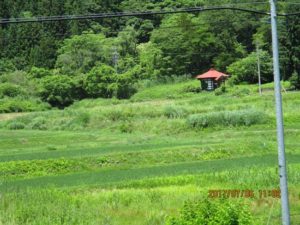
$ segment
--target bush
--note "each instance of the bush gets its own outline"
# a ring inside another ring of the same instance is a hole
[[[198,224],[205,225],[221,224],[226,225],[253,225],[253,219],[247,207],[241,203],[232,203],[223,199],[218,201],[216,200],[212,201],[206,200],[191,202],[186,202],[183,209],[178,217],[171,218],[167,221],[166,225],[194,225]]]
[[[13,121],[7,124],[7,128],[11,130],[20,130],[25,128],[25,124],[21,122],[15,121]]]
[[[130,122],[126,121],[122,123],[119,128],[122,133],[132,133],[134,130],[133,124]]]
[[[29,73],[30,77],[35,78],[43,78],[47,76],[50,76],[51,74],[52,73],[48,70],[44,68],[32,67]]]
[[[33,130],[47,130],[46,123],[46,118],[41,116],[39,117],[34,118],[28,126],[28,128],[32,129]]]
[[[183,87],[183,93],[200,93],[201,91],[201,89],[198,83],[194,85],[190,84]]]
[[[169,118],[182,118],[186,116],[187,114],[187,110],[185,108],[177,106],[166,106],[164,110],[164,115]]]
[[[12,72],[4,74],[5,75],[0,76],[0,82],[5,83],[5,82],[10,83],[17,85],[19,85],[23,87],[27,85],[28,84],[28,80],[27,73],[23,71],[18,70],[13,72]]]
[[[122,109],[124,110],[117,109],[113,109],[115,110],[111,110],[104,113],[104,117],[112,121],[123,121],[130,120],[133,116],[134,118],[134,114],[131,109]]]
[[[242,97],[248,95],[250,95],[251,91],[247,88],[244,88],[240,89],[236,89],[233,93],[232,95],[238,97]]]
[[[82,112],[78,114],[72,122],[76,124],[81,127],[86,127],[90,121],[91,119],[90,113],[89,115],[87,112]]]
[[[134,85],[134,73],[133,75],[130,71],[124,74],[121,74],[117,76],[117,81],[118,85],[117,86],[116,97],[119,99],[128,99],[132,96],[137,92],[137,88]]]
[[[0,113],[22,112],[42,111],[49,109],[50,107],[48,104],[44,103],[39,100],[35,99],[28,99],[28,100],[16,98],[5,98],[1,100],[0,101]]]
[[[0,62],[0,74],[5,74],[3,73],[11,72],[15,70],[16,70],[16,68],[14,64],[8,59],[1,59]]]
[[[226,93],[226,87],[222,85],[222,86],[216,89],[215,92],[214,92],[216,96],[222,95],[222,94]]]
[[[21,87],[20,86],[9,83],[2,83],[4,84],[0,84],[0,98],[7,97],[14,97],[22,95],[25,95],[25,93]]]
[[[300,79],[299,74],[295,71],[292,75],[290,79],[291,85],[292,88],[295,89],[300,89]]]
[[[266,122],[268,117],[265,113],[253,110],[243,110],[239,111],[228,111],[216,112],[204,114],[195,114],[188,117],[187,122],[188,125],[193,128],[204,128],[218,126],[248,126],[256,124],[258,124]]]
[[[82,113],[78,115],[77,119],[79,122],[80,123],[85,125],[89,123],[90,121],[90,115],[87,113]]]
[[[49,103],[53,106],[59,107],[62,108],[70,105],[74,102],[75,98],[75,85],[73,81],[70,77],[66,76],[58,75],[54,75],[52,76],[48,76],[42,79],[42,90],[40,91],[40,95],[43,100]]]

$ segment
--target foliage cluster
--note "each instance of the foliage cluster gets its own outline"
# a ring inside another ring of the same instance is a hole
[[[259,55],[261,63],[262,81],[267,82],[272,81],[272,75],[269,26],[253,18],[252,14],[239,14],[229,11],[216,11],[197,15],[189,14],[163,15],[144,18],[133,17],[122,20],[108,19],[97,21],[90,21],[54,22],[53,26],[40,24],[24,24],[16,29],[11,26],[4,26],[0,28],[2,50],[0,54],[0,83],[0,98],[21,96],[38,97],[53,106],[61,108],[68,106],[78,100],[89,98],[111,98],[128,99],[145,85],[167,83],[171,81],[192,77],[207,70],[211,67],[224,71],[232,75],[231,82],[235,84],[244,82],[251,83],[257,82],[256,53],[256,44],[260,47]],[[50,2],[42,1],[38,4],[32,1],[22,3],[9,0],[5,0],[0,10],[0,15],[5,18],[30,17],[43,15],[86,14],[101,11],[112,12],[131,10],[144,11],[216,4],[222,5],[228,2],[224,0],[220,0],[216,2],[183,0],[177,1],[146,1],[142,4],[137,0],[122,0],[107,2],[92,0],[87,3],[68,0],[63,2],[56,0]],[[297,17],[292,17],[286,26],[279,26],[281,47],[280,52],[281,71],[285,80],[290,79],[295,89],[299,89],[299,80],[300,69],[298,60],[300,55],[300,44],[297,38],[300,28]],[[186,86],[182,93],[199,93],[200,89],[196,85]],[[298,10],[298,6],[287,5],[278,9],[281,11],[291,11]],[[257,10],[267,10],[265,5],[255,6]],[[169,99],[176,98],[172,93],[169,95]],[[217,95],[224,93],[218,90]],[[31,39],[32,33],[37,35]]]
[[[256,124],[264,123],[267,121],[268,117],[264,112],[256,111],[258,110],[249,109],[248,110],[232,111],[228,111],[214,112],[203,114],[197,114],[189,116],[187,120],[187,123],[190,127],[195,128],[204,128],[218,126],[248,126]]]
[[[242,203],[233,203],[227,200],[223,200],[215,201],[206,199],[201,201],[186,202],[179,217],[177,218],[171,218],[165,225],[191,225],[189,224],[198,225],[211,225],[215,224],[234,225],[249,225],[253,224],[253,220],[249,212],[247,207]]]
[[[32,98],[28,99],[18,98],[3,98],[5,99],[0,99],[0,113],[22,112],[44,111],[50,108],[50,105],[46,103],[41,102],[41,100]]]

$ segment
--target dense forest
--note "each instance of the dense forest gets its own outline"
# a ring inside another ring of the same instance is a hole
[[[140,86],[152,82],[167,82],[171,80],[192,77],[213,67],[233,75],[230,82],[235,83],[247,82],[252,83],[257,82],[256,69],[257,56],[261,57],[263,82],[272,82],[272,70],[270,17],[261,15],[229,10],[194,13],[101,19],[1,25],[0,30],[0,112],[41,110],[50,106],[63,107],[71,104],[76,100],[87,98],[128,98],[134,94]],[[231,6],[265,11],[269,10],[268,2],[220,0],[216,1],[200,0],[89,0],[85,1],[73,0],[39,0],[35,1],[1,0],[0,17],[7,18],[64,15],[83,15],[96,13],[130,11],[150,11],[200,6]],[[280,53],[281,72],[284,80],[291,80],[295,88],[299,88],[300,61],[300,16],[279,17]],[[277,9],[281,12],[300,12],[300,5],[279,1]]]

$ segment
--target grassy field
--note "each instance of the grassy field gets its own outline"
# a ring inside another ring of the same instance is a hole
[[[139,92],[129,100],[105,99],[86,100],[78,102],[64,110],[54,110],[21,114],[0,114],[0,225],[90,224],[117,225],[164,225],[170,216],[177,216],[187,200],[206,199],[210,190],[228,189],[253,190],[256,196],[250,199],[244,198],[239,200],[248,206],[254,220],[254,224],[280,224],[280,200],[272,197],[259,198],[259,190],[273,190],[279,187],[277,156],[275,109],[272,84],[265,84],[263,97],[258,95],[257,86],[245,85],[228,87],[228,92],[218,96],[208,92],[197,93],[193,92],[199,82],[190,81],[181,83],[161,85],[147,88]],[[283,92],[286,144],[289,179],[292,224],[300,224],[300,96],[299,92]],[[290,84],[284,83],[285,88]]]

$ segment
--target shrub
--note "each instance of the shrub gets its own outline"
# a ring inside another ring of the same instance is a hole
[[[245,96],[250,95],[251,91],[247,88],[244,88],[240,89],[236,89],[233,93],[232,95],[237,97],[241,97]]]
[[[89,114],[85,112],[82,112],[78,114],[73,121],[76,124],[82,127],[86,127],[88,123],[89,123],[91,118],[90,114]]]
[[[82,124],[88,124],[90,120],[90,115],[87,113],[83,113],[79,114],[78,118],[77,116],[78,121]]]
[[[41,116],[34,118],[28,126],[30,129],[35,130],[47,130],[46,123],[46,118]]]
[[[27,75],[26,72],[18,70],[13,72],[12,72],[4,74],[5,75],[0,76],[0,82],[5,83],[5,82],[14,84],[18,85],[23,86],[23,87],[27,85],[28,81]]]
[[[0,84],[0,98],[7,97],[14,97],[22,95],[25,95],[25,93],[21,87],[20,86],[9,83],[2,83],[4,84]]]
[[[25,124],[21,122],[17,121],[13,121],[7,124],[7,128],[11,130],[18,130],[23,129],[25,128]]]
[[[134,116],[134,114],[131,109],[125,109],[123,110],[117,109],[113,110],[111,110],[104,113],[104,117],[112,121],[117,121],[124,120],[122,121],[128,120]]]
[[[290,79],[291,85],[292,88],[295,89],[300,89],[300,79],[299,74],[295,71],[292,75]]]
[[[52,75],[50,74],[52,73],[48,70],[44,68],[32,67],[29,73],[30,77],[35,78],[42,78],[44,77]]]
[[[179,106],[169,105],[171,106],[166,106],[164,109],[164,115],[169,118],[182,118],[186,116],[187,114],[187,110],[184,108]]]
[[[0,74],[5,74],[3,73],[11,72],[15,70],[16,70],[16,68],[14,64],[8,59],[1,59],[0,62]]]
[[[198,224],[205,225],[219,224],[228,225],[253,225],[253,218],[249,212],[248,207],[240,203],[232,203],[223,199],[218,201],[217,200],[211,201],[206,199],[201,201],[193,201],[186,202],[179,216],[171,218],[167,221],[166,225],[194,225]]]
[[[193,85],[191,84],[187,85],[183,87],[183,92],[186,93],[200,93],[201,91],[201,89],[198,83]]]
[[[1,100],[0,101],[0,113],[20,112],[24,112],[41,111],[45,110],[50,108],[50,106],[48,104],[44,103],[39,100],[35,99],[28,99],[10,98],[5,98]]]
[[[268,117],[265,113],[254,110],[241,110],[239,111],[229,111],[215,112],[203,114],[196,114],[189,116],[187,120],[187,124],[191,127],[196,128],[204,128],[218,126],[249,126],[254,124],[258,124],[266,122]]]
[[[216,96],[222,95],[222,94],[226,93],[226,87],[224,86],[220,86],[222,87],[217,88],[214,93],[215,93]]]
[[[73,103],[75,96],[75,85],[73,81],[70,77],[66,76],[56,75],[52,75],[54,76],[48,76],[42,79],[42,90],[40,91],[40,95],[43,100],[49,103],[53,106],[59,107],[61,108],[67,106],[68,106]]]
[[[122,123],[119,128],[122,133],[132,133],[134,130],[133,126],[131,122],[126,121]]]
[[[116,97],[119,99],[128,99],[137,92],[137,88],[134,85],[134,73],[133,75],[130,71],[124,74],[121,74],[117,76],[117,84]]]

